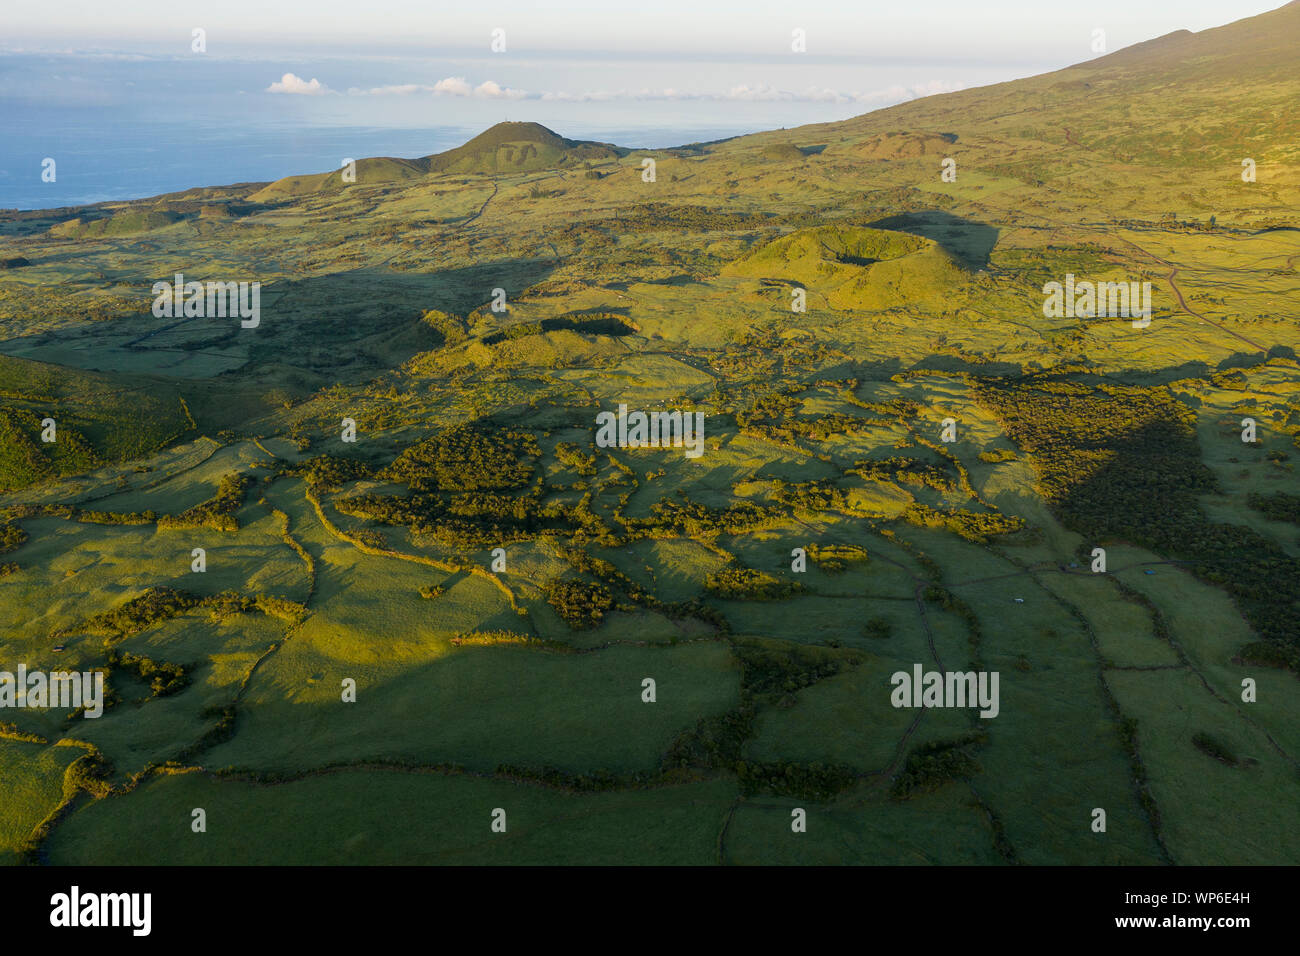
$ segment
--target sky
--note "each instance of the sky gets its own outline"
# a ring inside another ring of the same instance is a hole
[[[1200,30],[1271,9],[1279,0],[1091,0],[1086,4],[1056,0],[912,0],[808,0],[799,3],[764,0],[578,0],[450,2],[439,0],[221,0],[202,4],[183,0],[44,0],[34,3],[5,2],[0,19],[0,107],[131,109],[170,89],[179,97],[213,106],[212,95],[234,100],[252,124],[288,114],[295,121],[320,125],[420,126],[436,113],[452,124],[486,119],[589,116],[597,125],[612,120],[610,103],[635,108],[621,126],[660,125],[676,116],[684,125],[760,122],[758,128],[839,119],[920,96],[1035,75],[1095,57],[1098,30],[1108,52],[1179,29]],[[803,110],[775,107],[779,104],[805,103]],[[583,111],[557,107],[585,102]],[[675,111],[653,107],[675,102]]]
[[[30,208],[150,195],[195,185],[264,180],[337,167],[341,159],[380,155],[419,156],[449,148],[501,120],[534,120],[567,136],[637,147],[666,147],[762,130],[840,120],[911,99],[1044,73],[1095,57],[1098,31],[1104,31],[1105,53],[1180,29],[1202,30],[1277,7],[1280,0],[1147,0],[1005,0],[975,4],[967,0],[812,0],[778,3],[767,0],[533,0],[526,2],[407,0],[218,0],[206,4],[179,0],[0,0],[0,208]],[[38,173],[45,158],[65,159],[56,181],[44,182]]]
[[[183,0],[52,0],[36,3],[9,2],[0,16],[1,44],[58,45],[141,52],[186,52],[193,27],[206,29],[212,54],[248,53],[257,47],[300,48],[322,52],[329,45],[349,54],[486,49],[492,29],[505,29],[508,53],[668,54],[706,57],[788,53],[790,31],[797,27],[807,30],[809,53],[827,56],[920,57],[979,60],[1036,50],[1045,57],[1086,58],[1093,28],[1105,29],[1114,49],[1178,29],[1200,30],[1273,9],[1282,3],[1256,0],[1089,0],[1088,4],[1058,0],[999,0],[974,4],[968,0],[807,0],[779,2],[768,0],[578,0],[450,2],[443,0],[315,0],[304,2],[242,0],[196,3]]]

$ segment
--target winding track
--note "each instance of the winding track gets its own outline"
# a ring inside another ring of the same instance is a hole
[[[1174,280],[1180,270],[1177,266],[1147,250],[1128,239],[1120,238],[1120,241],[1130,246],[1151,259],[1170,269],[1166,279],[1177,300],[1182,311],[1212,326],[1224,334],[1231,336],[1245,343],[1260,352],[1267,353],[1268,348],[1239,333],[1231,330],[1219,323],[1190,308],[1187,304],[1181,291]]]

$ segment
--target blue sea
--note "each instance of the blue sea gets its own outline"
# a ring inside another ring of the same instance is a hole
[[[97,117],[64,115],[53,129],[41,115],[20,119],[10,127],[0,147],[0,209],[39,209],[145,197],[202,186],[271,181],[286,176],[337,169],[344,159],[380,156],[415,158],[459,146],[496,121],[471,126],[449,125],[413,129],[376,126],[305,126],[202,121],[184,125],[125,118],[108,126]],[[597,140],[638,147],[664,147],[725,138],[762,128],[719,125],[665,128],[591,128],[570,124],[556,131],[571,138]],[[47,157],[55,160],[53,183],[42,181],[43,162]]]

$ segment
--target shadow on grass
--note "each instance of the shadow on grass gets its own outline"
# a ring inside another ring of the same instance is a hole
[[[940,210],[926,210],[895,215],[869,223],[871,227],[897,231],[919,236],[935,241],[966,267],[972,269],[982,269],[987,266],[991,252],[999,237],[999,230],[987,224],[962,218]]]

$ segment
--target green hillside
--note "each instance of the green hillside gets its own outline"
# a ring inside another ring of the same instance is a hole
[[[538,124],[527,122],[501,122],[462,145],[444,152],[417,159],[374,158],[356,160],[355,184],[393,183],[421,179],[429,174],[486,174],[526,172],[556,168],[576,163],[615,159],[628,151],[605,143],[569,140]],[[322,190],[344,189],[343,172],[339,170],[329,173],[288,177],[270,184],[251,197],[255,202],[314,194]]]
[[[132,385],[108,377],[0,355],[0,429],[6,438],[0,444],[0,491],[12,491],[40,481],[81,473],[104,464],[122,462],[147,456],[189,432],[191,426],[183,403],[175,386],[140,383]],[[53,441],[42,439],[45,419],[54,419]]]
[[[724,268],[723,274],[779,281],[808,290],[836,310],[879,310],[949,295],[967,276],[940,244],[922,237],[876,229],[823,226],[796,232],[755,249]]]

